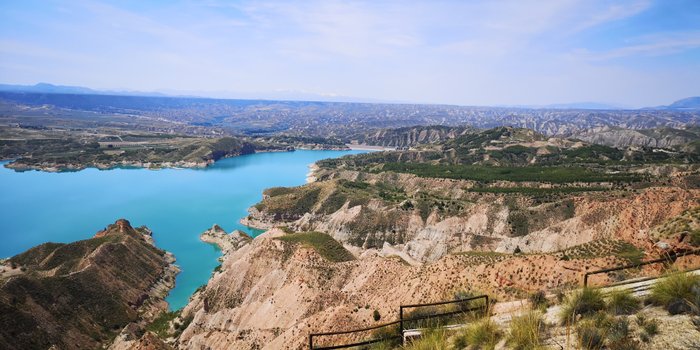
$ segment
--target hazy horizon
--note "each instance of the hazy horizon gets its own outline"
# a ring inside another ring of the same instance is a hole
[[[486,106],[531,106],[591,102],[634,108],[668,104],[681,98],[700,95],[700,2],[690,0],[585,1],[581,0],[548,1],[360,2],[310,1],[298,3],[237,1],[161,2],[79,0],[75,1],[29,1],[0,3],[0,74],[4,83],[30,85],[40,82],[105,90],[123,90],[231,98],[320,97],[374,102],[425,103]]]

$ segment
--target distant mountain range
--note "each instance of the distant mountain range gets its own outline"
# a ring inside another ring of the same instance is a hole
[[[552,104],[540,107],[538,108],[551,109],[579,109],[602,110],[609,110],[630,109],[625,107],[617,105],[609,104],[594,102],[576,102],[573,103]]]
[[[690,97],[676,101],[667,107],[667,108],[674,109],[700,109],[700,96],[695,96],[697,97]]]
[[[168,96],[168,95],[156,92],[123,91],[119,90],[96,90],[84,87],[74,86],[55,85],[41,82],[34,85],[22,85],[0,84],[0,91],[13,92],[49,93],[58,94],[69,94],[92,95],[113,95],[136,96]]]
[[[7,92],[21,92],[42,93],[65,94],[96,95],[136,96],[157,97],[200,98],[223,99],[258,100],[283,101],[303,101],[365,103],[401,103],[398,101],[388,101],[377,99],[359,98],[329,94],[319,94],[311,92],[299,91],[283,90],[268,92],[240,92],[236,93],[220,91],[201,92],[170,90],[164,90],[161,92],[148,92],[121,90],[97,90],[85,87],[57,85],[42,82],[34,85],[22,85],[0,84],[0,91]]]
[[[301,101],[340,102],[379,103],[399,103],[395,101],[386,101],[362,98],[354,98],[345,96],[323,95],[306,92],[286,91],[278,91],[270,93],[240,93],[233,97],[224,97],[231,94],[217,93],[212,94],[216,96],[198,96],[193,92],[182,93],[177,91],[155,92],[128,91],[122,90],[97,90],[85,87],[75,86],[56,85],[44,82],[33,85],[0,84],[0,91],[63,94],[100,95],[141,96],[172,97],[206,98],[229,99],[264,100]],[[501,106],[513,108],[540,109],[603,110],[617,110],[632,109],[617,105],[594,102],[576,102],[534,106],[536,105]],[[700,96],[684,98],[667,105],[644,108],[640,109],[675,110],[693,110],[700,109]]]

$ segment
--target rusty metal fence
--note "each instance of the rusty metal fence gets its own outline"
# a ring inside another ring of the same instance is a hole
[[[393,342],[397,344],[402,344],[404,340],[404,331],[413,328],[424,328],[445,325],[444,318],[451,318],[481,311],[486,315],[489,307],[489,298],[486,294],[473,297],[432,303],[400,305],[399,310],[399,320],[359,329],[319,333],[310,333],[309,338],[309,349],[322,350],[342,349],[366,346],[383,342]],[[583,286],[588,288],[589,276],[593,275],[637,268],[652,264],[667,263],[673,263],[680,257],[691,255],[700,255],[700,249],[671,254],[661,258],[632,264],[586,272],[583,278]],[[332,345],[324,345],[318,346],[313,341],[322,337],[345,336],[343,335],[355,335]],[[437,312],[416,312],[408,313],[407,310],[412,309],[428,308],[430,307],[446,307]],[[645,279],[635,279],[635,280],[612,284],[621,285],[643,281]],[[442,319],[443,321],[425,323],[420,321]],[[474,306],[470,303],[483,300],[478,306]],[[363,337],[360,333],[365,333],[375,331]]]
[[[669,254],[661,258],[616,267],[603,269],[587,272],[584,275],[583,284],[584,288],[588,287],[589,276],[599,274],[612,272],[631,269],[638,268],[648,265],[663,263],[671,263],[671,264],[677,260],[677,258],[690,255],[696,255],[700,254],[700,249],[696,249],[680,253],[673,254]],[[621,285],[643,281],[645,279],[637,279],[626,282],[612,284],[615,285]]]
[[[489,297],[485,295],[472,297],[432,303],[400,305],[399,310],[399,320],[364,328],[342,331],[315,333],[309,334],[309,349],[322,350],[341,349],[366,346],[378,343],[389,342],[396,344],[403,344],[403,334],[409,324],[420,325],[420,321],[451,318],[472,313],[480,312],[487,313],[489,305]],[[352,335],[348,338],[331,345],[317,345],[314,340],[324,337],[345,336]],[[419,312],[412,315],[405,310],[435,307],[446,307],[453,306],[449,308],[444,308],[437,312]],[[438,322],[431,325],[443,325],[445,322]],[[479,305],[473,307],[472,303],[480,301]],[[361,333],[374,332],[363,337]]]

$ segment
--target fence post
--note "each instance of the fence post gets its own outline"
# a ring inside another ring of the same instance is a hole
[[[313,348],[313,334],[309,334],[309,349],[312,350]]]
[[[587,271],[584,275],[584,288],[588,287],[587,286],[588,281],[588,277],[589,275]]]

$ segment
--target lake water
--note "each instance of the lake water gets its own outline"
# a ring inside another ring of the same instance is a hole
[[[292,152],[261,153],[220,160],[206,169],[167,169],[157,170],[135,169],[120,169],[106,170],[88,169],[77,172],[50,173],[37,171],[19,172],[0,166],[0,222],[4,223],[0,235],[0,257],[9,257],[44,242],[69,242],[92,237],[98,231],[120,218],[128,219],[134,227],[145,225],[152,230],[157,246],[174,254],[181,269],[176,285],[167,298],[172,310],[183,307],[196,288],[206,283],[218,261],[221,252],[212,245],[200,241],[198,235],[216,223],[229,232],[237,228],[254,236],[262,232],[240,225],[237,221],[248,214],[246,209],[261,200],[263,189],[276,186],[295,186],[304,184],[309,165],[318,160],[365,152],[361,151],[299,151]]]

